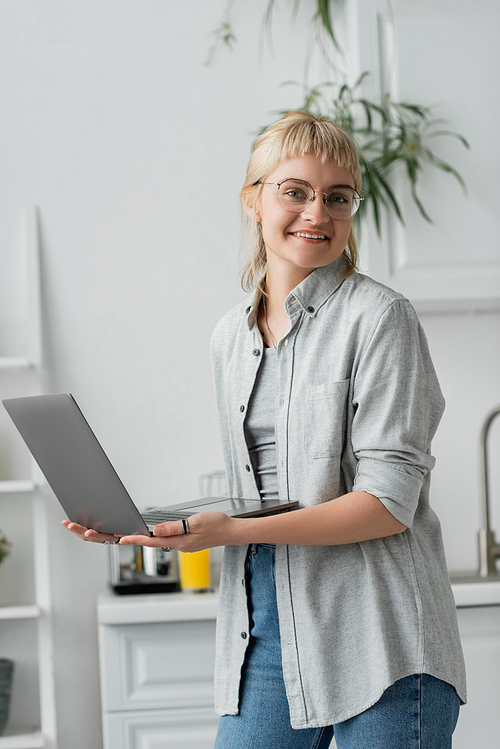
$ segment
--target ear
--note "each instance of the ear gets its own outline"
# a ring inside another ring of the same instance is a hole
[[[261,217],[259,207],[259,197],[256,202],[257,203],[252,203],[248,200],[244,200],[244,207],[245,211],[250,219],[256,218],[257,222],[261,222]]]

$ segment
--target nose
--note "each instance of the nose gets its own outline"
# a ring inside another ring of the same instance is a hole
[[[313,199],[302,212],[302,217],[316,224],[320,224],[328,221],[330,217],[324,202],[324,193],[316,193]]]

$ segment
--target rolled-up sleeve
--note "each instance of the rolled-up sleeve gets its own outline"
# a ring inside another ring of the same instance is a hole
[[[355,372],[353,391],[354,413],[351,436],[352,447],[358,462],[353,491],[363,490],[377,496],[392,514],[407,527],[411,527],[418,503],[422,485],[435,462],[430,453],[430,446],[444,409],[444,401],[430,356],[426,338],[412,305],[407,300],[396,300],[391,303],[380,317],[366,345],[360,352]]]

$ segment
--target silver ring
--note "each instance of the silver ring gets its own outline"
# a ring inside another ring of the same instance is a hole
[[[183,534],[189,534],[190,532],[190,531],[187,518],[182,518],[181,520],[183,528]]]
[[[169,552],[173,550],[170,547],[166,546],[164,547],[160,547],[160,550],[164,552]]]

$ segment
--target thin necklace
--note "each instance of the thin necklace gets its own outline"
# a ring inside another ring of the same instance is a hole
[[[263,304],[265,316],[265,321],[267,330],[269,334],[274,349],[278,349],[277,348],[276,342],[269,326],[267,314],[267,308],[266,303],[265,296],[262,297],[263,301]]]

